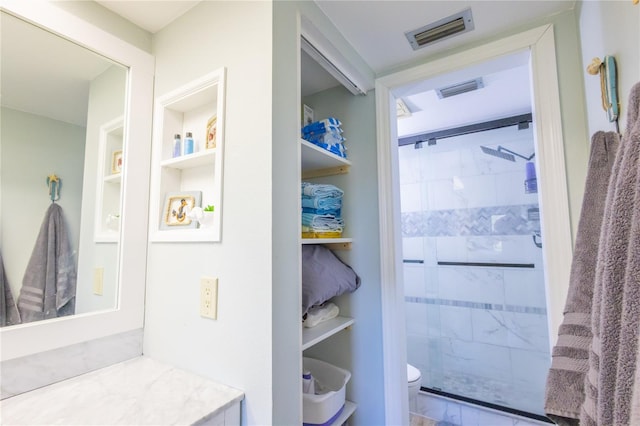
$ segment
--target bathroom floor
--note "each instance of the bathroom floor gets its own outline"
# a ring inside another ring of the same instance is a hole
[[[411,413],[410,426],[544,426],[549,426],[549,423],[542,422],[463,402],[439,396],[420,391],[418,395],[417,406],[417,413]]]

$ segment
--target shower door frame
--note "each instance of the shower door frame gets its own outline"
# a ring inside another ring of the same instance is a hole
[[[377,128],[378,180],[379,190],[381,276],[386,424],[409,424],[408,413],[406,366],[406,345],[404,309],[404,290],[402,284],[400,214],[400,202],[399,198],[397,136],[394,89],[441,74],[450,72],[501,56],[525,50],[530,52],[530,69],[536,155],[539,160],[537,173],[541,211],[540,217],[544,244],[543,251],[550,343],[551,348],[562,319],[563,305],[567,295],[572,253],[572,244],[559,91],[553,25],[549,24],[379,78],[375,83]]]

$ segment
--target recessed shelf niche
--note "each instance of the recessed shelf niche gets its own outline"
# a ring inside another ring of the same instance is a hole
[[[100,126],[99,137],[98,166],[96,184],[96,203],[94,227],[94,241],[100,243],[116,243],[119,239],[121,204],[122,175],[123,147],[123,137],[124,121],[123,117],[119,117]],[[118,165],[118,157],[121,161]]]
[[[224,123],[225,69],[221,68],[157,98],[155,105],[153,147],[151,214],[150,221],[150,241],[155,242],[215,242],[221,239],[223,155],[224,141]],[[200,224],[194,219],[185,221],[191,225],[174,224],[171,220],[171,208],[167,211],[166,200],[169,194],[191,193],[197,191],[201,196],[201,202],[198,207],[214,206],[213,219],[209,224]],[[184,145],[187,132],[193,133],[194,145],[193,153],[174,156],[174,135],[179,134]],[[211,121],[215,116],[215,129],[211,131]],[[215,145],[211,143],[210,134],[214,134]]]

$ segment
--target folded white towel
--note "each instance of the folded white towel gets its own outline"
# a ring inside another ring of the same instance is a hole
[[[322,322],[329,320],[336,317],[339,313],[339,308],[335,304],[331,303],[323,303],[323,304],[310,307],[303,322],[304,327],[310,328],[314,327]]]

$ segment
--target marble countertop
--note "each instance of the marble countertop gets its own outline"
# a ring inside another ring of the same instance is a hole
[[[55,424],[78,425],[157,425],[192,424],[212,417],[244,398],[243,392],[162,363],[145,356],[142,356],[0,401],[0,420],[3,425],[51,425]]]

